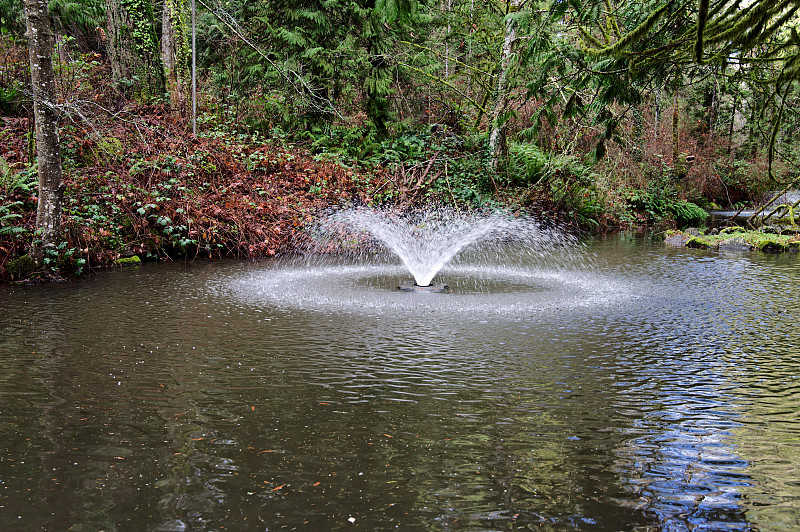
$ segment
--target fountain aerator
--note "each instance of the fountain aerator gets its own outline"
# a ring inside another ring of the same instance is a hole
[[[473,246],[485,253],[492,249],[501,249],[513,241],[515,246],[537,257],[557,244],[565,244],[573,242],[558,232],[542,229],[539,224],[527,216],[497,212],[466,213],[444,207],[405,212],[362,207],[357,207],[336,212],[324,220],[320,227],[319,236],[329,238],[321,241],[322,249],[327,250],[334,244],[359,246],[369,251],[376,249],[390,251],[400,259],[413,280],[402,281],[398,287],[401,292],[438,293],[449,292],[447,284],[432,282],[438,272],[466,247]]]
[[[401,291],[407,292],[430,293],[444,293],[448,292],[448,285],[444,283],[436,283],[424,286],[421,286],[415,283],[407,282],[399,285],[398,288]]]

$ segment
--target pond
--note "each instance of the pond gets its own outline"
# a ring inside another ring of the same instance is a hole
[[[296,261],[249,263],[224,261],[143,265],[60,285],[0,287],[0,529],[5,530],[444,530],[787,530],[800,528],[800,257],[796,254],[738,254],[666,248],[655,239],[630,234],[589,241],[576,259],[556,266],[476,268],[457,263],[441,271],[450,294],[400,293],[401,267],[377,262],[304,266]]]

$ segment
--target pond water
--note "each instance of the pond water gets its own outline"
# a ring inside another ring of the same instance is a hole
[[[440,276],[452,287],[449,294],[403,293],[395,289],[406,277],[396,265],[205,262],[144,265],[55,286],[0,286],[0,529],[5,530],[440,530],[800,530],[800,257],[796,255],[733,254],[669,248],[643,237],[624,235],[590,242],[575,260],[553,265],[470,268],[468,261],[445,268]]]

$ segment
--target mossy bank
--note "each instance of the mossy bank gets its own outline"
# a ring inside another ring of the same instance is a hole
[[[786,228],[765,227],[760,230],[747,230],[741,227],[729,227],[721,230],[712,230],[706,233],[694,228],[678,231],[671,230],[665,233],[665,243],[672,246],[727,251],[756,251],[772,253],[788,252],[797,253],[800,249],[800,227]]]

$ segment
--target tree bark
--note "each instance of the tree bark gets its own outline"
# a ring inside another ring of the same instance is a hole
[[[732,105],[731,114],[728,133],[728,153],[730,157],[730,162],[732,163],[734,159],[735,155],[735,151],[733,141],[734,132],[737,109],[739,102],[739,91],[735,89],[734,93],[734,97]]]
[[[138,2],[131,0],[106,0],[107,28],[106,28],[108,56],[112,67],[112,74],[116,82],[123,82],[138,96],[145,100],[162,97],[165,87],[165,79],[155,27],[152,0],[142,0]]]
[[[495,103],[492,114],[492,128],[489,139],[489,145],[490,167],[492,172],[497,172],[501,155],[505,151],[506,143],[505,113],[508,106],[508,81],[509,71],[512,65],[513,53],[513,48],[517,38],[517,26],[515,22],[507,19],[506,24],[504,41],[502,46],[496,93]],[[516,11],[522,0],[511,0],[508,6],[510,12]]]
[[[40,235],[39,244],[34,247],[34,260],[40,265],[46,249],[55,247],[60,234],[61,208],[64,186],[62,176],[57,117],[55,81],[52,55],[53,51],[53,37],[50,27],[50,20],[47,0],[25,0],[25,7],[28,37],[28,44],[34,108],[36,148],[39,185],[36,227]]]
[[[680,125],[679,118],[679,109],[678,90],[676,87],[674,94],[674,104],[672,122],[672,162],[673,172],[676,176],[679,172],[679,142],[680,138],[679,125]]]
[[[161,43],[162,59],[166,76],[167,89],[169,93],[172,107],[184,113],[188,97],[188,81],[190,76],[188,65],[190,54],[188,39],[188,30],[186,4],[184,0],[165,0],[162,16],[162,36]]]
[[[632,139],[634,144],[632,157],[635,162],[640,163],[643,161],[644,153],[644,118],[639,107],[634,107],[633,112],[633,118]]]
[[[131,22],[126,10],[123,8],[121,0],[106,0],[106,27],[108,58],[112,69],[112,75],[115,81],[125,80],[132,78],[134,66],[133,53],[133,45],[130,33]]]
[[[168,88],[171,95],[173,90],[177,87],[176,52],[177,47],[174,22],[174,8],[173,3],[169,0],[165,0],[162,15],[162,34],[161,45],[162,59],[166,75]]]

